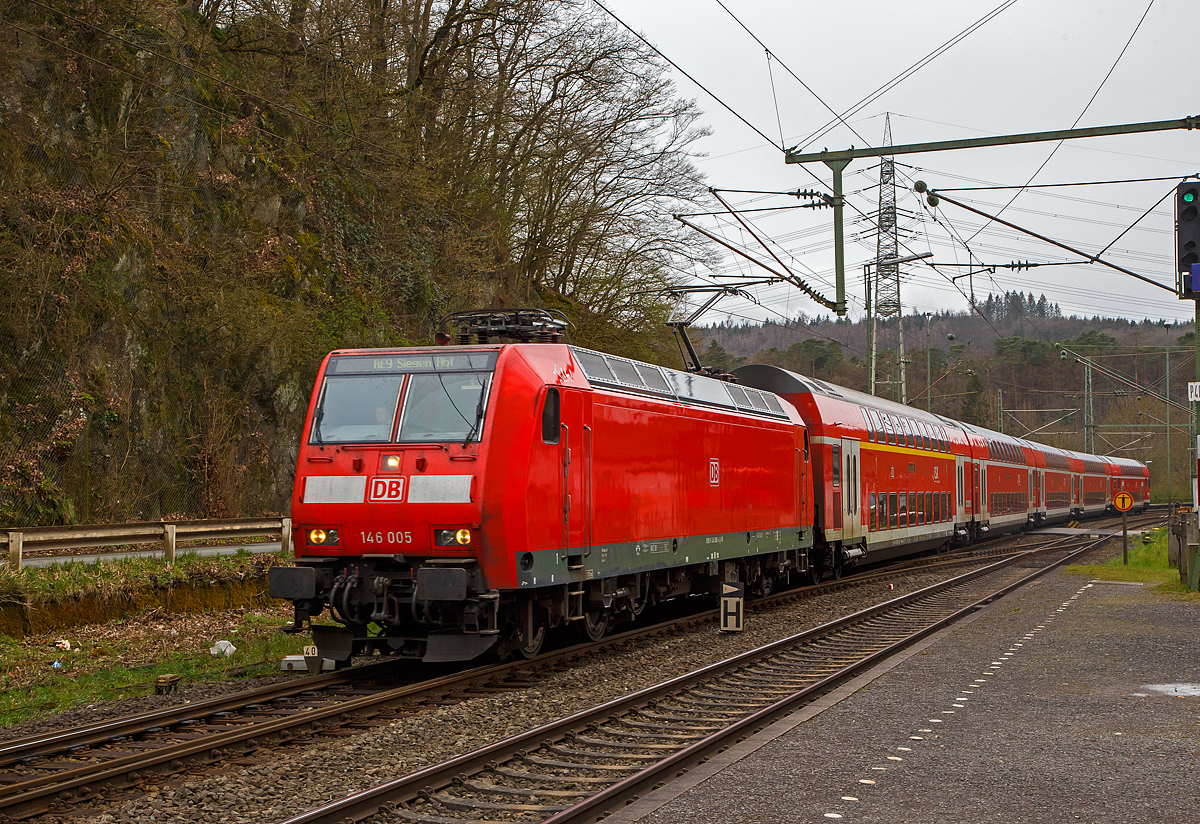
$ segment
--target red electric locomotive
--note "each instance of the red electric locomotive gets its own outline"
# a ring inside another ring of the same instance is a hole
[[[813,535],[808,433],[795,410],[768,392],[555,343],[479,343],[497,337],[554,340],[564,322],[543,312],[458,318],[470,326],[456,345],[431,348],[335,351],[325,358],[316,381],[297,465],[292,511],[296,566],[271,569],[269,592],[295,604],[295,632],[328,607],[336,623],[311,626],[320,655],[339,661],[368,649],[438,661],[472,659],[488,649],[534,656],[553,627],[572,624],[597,639],[613,621],[638,615],[647,604],[677,596],[715,591],[721,580],[740,580],[761,593],[792,573],[805,571]]]

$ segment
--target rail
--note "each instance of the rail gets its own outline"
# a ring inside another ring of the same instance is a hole
[[[19,570],[23,564],[23,555],[26,550],[70,550],[97,547],[111,547],[138,544],[161,543],[167,562],[175,561],[177,541],[239,539],[280,534],[283,548],[291,543],[291,517],[274,518],[146,522],[100,525],[36,527],[19,530],[0,530],[0,554],[7,550],[8,564]]]

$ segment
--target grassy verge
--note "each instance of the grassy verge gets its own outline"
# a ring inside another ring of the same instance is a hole
[[[18,639],[0,635],[0,726],[7,726],[82,706],[152,694],[157,675],[180,674],[185,684],[279,674],[281,657],[300,653],[309,636],[280,633],[280,627],[293,618],[290,603],[258,608],[193,614],[171,613],[156,609],[123,619]],[[118,600],[139,589],[200,581],[213,584],[265,573],[265,567],[287,561],[280,556],[244,554],[206,558],[183,554],[172,567],[157,559],[123,560],[90,565],[72,563],[43,569],[0,570],[0,598],[19,598],[47,604],[84,596]],[[229,641],[236,649],[232,656],[214,656],[209,650],[220,640]]]
[[[281,657],[299,653],[308,637],[281,634],[279,627],[291,619],[290,606],[256,611],[241,610],[193,615],[150,613],[102,625],[83,627],[51,636],[32,636],[19,640],[0,636],[0,727],[85,705],[153,694],[155,677],[169,673],[181,675],[185,683],[278,675]],[[220,640],[229,641],[236,649],[232,656],[214,656],[209,650]]]
[[[1180,579],[1178,570],[1168,566],[1167,553],[1167,529],[1161,528],[1150,533],[1151,539],[1149,543],[1143,543],[1141,536],[1130,535],[1128,565],[1124,564],[1119,537],[1114,545],[1118,554],[1104,563],[1087,565],[1071,565],[1066,568],[1067,572],[1093,578],[1143,583],[1159,591],[1173,594],[1182,599],[1200,601],[1200,593],[1189,592]]]

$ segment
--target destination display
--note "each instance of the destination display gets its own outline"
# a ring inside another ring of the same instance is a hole
[[[492,370],[498,353],[494,352],[439,352],[360,356],[336,356],[330,359],[326,374],[363,374]]]

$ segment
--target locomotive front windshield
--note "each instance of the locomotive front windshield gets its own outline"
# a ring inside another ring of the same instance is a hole
[[[311,443],[463,442],[478,440],[483,427],[492,372],[496,358],[496,352],[379,357],[337,356],[330,359],[311,433]]]

